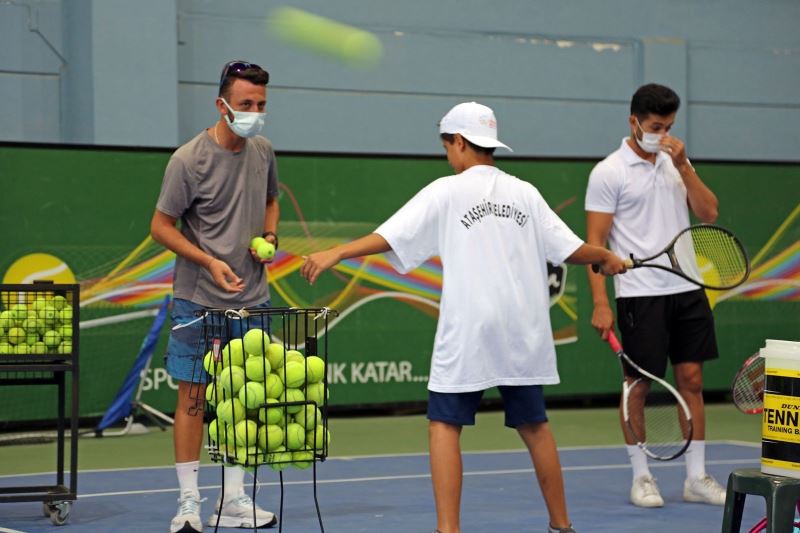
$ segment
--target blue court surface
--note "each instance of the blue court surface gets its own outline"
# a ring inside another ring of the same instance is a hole
[[[685,467],[681,460],[650,464],[667,505],[660,509],[639,509],[628,503],[631,475],[626,453],[622,447],[561,448],[560,452],[570,514],[579,533],[628,531],[703,533],[719,531],[724,508],[683,502],[681,498]],[[325,532],[430,533],[436,525],[427,454],[333,458],[317,465],[317,491]],[[177,483],[173,466],[160,468],[84,471],[79,473],[79,497],[73,506],[68,525],[55,527],[41,513],[41,503],[0,503],[0,531],[164,532],[176,509]],[[546,532],[547,514],[526,451],[465,453],[461,527],[464,532]],[[313,504],[312,470],[288,469],[284,474],[283,532],[309,533],[320,530]],[[707,470],[724,485],[732,469],[759,466],[760,446],[743,443],[707,443]],[[204,521],[210,515],[219,491],[222,467],[212,465],[201,467],[200,479]],[[278,474],[264,467],[259,472],[258,503],[266,509],[278,512],[280,489]],[[0,486],[52,484],[54,475],[0,476]],[[746,531],[764,515],[765,503],[760,497],[748,497],[742,531]],[[251,475],[246,480],[252,489]]]

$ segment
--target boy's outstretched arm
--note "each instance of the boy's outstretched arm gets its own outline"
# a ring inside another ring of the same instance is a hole
[[[583,244],[571,255],[566,260],[567,263],[576,264],[595,264],[599,265],[602,273],[606,275],[614,275],[623,273],[627,271],[626,261],[605,248],[588,244]]]
[[[391,247],[383,237],[375,232],[356,240],[320,252],[316,252],[304,257],[305,261],[300,270],[301,276],[313,284],[322,272],[332,267],[342,260],[390,251]]]

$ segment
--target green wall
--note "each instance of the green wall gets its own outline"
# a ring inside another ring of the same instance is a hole
[[[146,238],[169,152],[0,145],[0,179],[3,183],[0,216],[3,238],[0,250],[0,274],[22,255],[43,251],[63,259],[81,280],[104,276]],[[424,185],[450,171],[443,157],[439,159],[279,154],[280,179],[286,188],[282,195],[282,248],[299,254],[326,240],[307,240],[301,222],[307,223],[311,231],[327,226],[339,238],[355,238],[383,221]],[[331,405],[342,406],[385,404],[423,400],[436,316],[428,308],[386,297],[352,309],[330,332]],[[752,256],[760,250],[797,206],[800,165],[695,163],[699,173],[720,198],[720,223],[738,234]],[[616,392],[620,376],[616,361],[590,328],[591,301],[583,268],[569,267],[565,297],[578,318],[574,319],[557,304],[551,311],[557,338],[578,337],[558,347],[562,385],[548,388],[549,397],[588,396]],[[722,358],[707,365],[707,389],[726,390],[740,361],[762,346],[765,338],[800,340],[800,302],[730,299],[714,308]],[[147,318],[81,331],[81,416],[97,416],[107,407],[133,361],[152,319]],[[584,234],[583,194],[593,161],[529,160],[499,160],[498,167],[532,182],[572,228]],[[54,388],[0,388],[0,422],[54,417]],[[282,293],[305,305],[326,305],[338,297],[348,276],[329,275],[311,288],[294,272],[279,280],[280,291],[273,290],[273,303],[283,305]],[[160,410],[173,411],[174,391],[162,368],[163,334],[147,381],[144,400]],[[91,306],[82,309],[82,320],[134,310]],[[800,239],[797,220],[781,238],[780,246]],[[366,281],[360,288],[365,294],[387,289]]]

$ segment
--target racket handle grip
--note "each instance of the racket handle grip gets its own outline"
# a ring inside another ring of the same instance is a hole
[[[613,351],[618,353],[622,351],[622,347],[620,342],[617,337],[613,329],[611,329],[608,334],[607,341],[611,347]]]
[[[628,269],[633,268],[635,265],[634,261],[631,259],[625,259],[625,264]],[[600,265],[596,264],[592,264],[592,270],[595,274],[600,272]]]

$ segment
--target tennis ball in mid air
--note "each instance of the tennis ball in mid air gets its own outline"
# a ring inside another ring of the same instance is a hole
[[[274,244],[266,241],[260,245],[256,250],[257,255],[262,259],[272,259],[276,252]]]
[[[370,32],[295,8],[281,7],[273,11],[268,21],[268,32],[284,42],[343,62],[348,65],[358,67],[373,67],[379,63],[383,54],[383,47],[380,40]]]
[[[269,336],[262,330],[258,328],[252,328],[246,332],[243,338],[243,346],[246,353],[252,355],[263,355],[266,347],[270,344]]]

